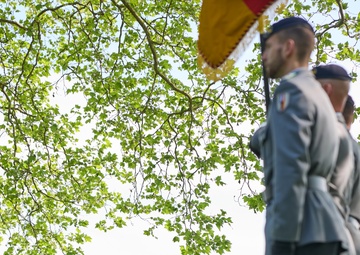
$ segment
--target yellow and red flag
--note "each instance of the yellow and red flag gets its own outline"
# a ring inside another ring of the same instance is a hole
[[[277,12],[276,9],[284,9],[287,1],[283,0],[203,0],[200,16],[199,35],[198,41],[199,61],[200,67],[210,80],[218,80],[225,76],[231,69],[238,58],[241,54],[251,42],[258,31],[264,33],[264,28],[268,25],[270,17]]]

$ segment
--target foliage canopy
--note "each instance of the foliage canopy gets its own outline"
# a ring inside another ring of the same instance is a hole
[[[91,0],[81,1],[0,0],[0,7],[0,130],[1,134],[0,151],[0,235],[7,247],[6,254],[77,254],[83,254],[80,245],[92,239],[83,232],[90,224],[84,215],[97,213],[105,208],[106,214],[96,223],[96,227],[104,231],[125,226],[127,221],[136,216],[149,221],[149,228],[144,230],[145,235],[156,235],[156,228],[164,228],[173,233],[173,242],[179,242],[181,254],[223,254],[231,249],[231,243],[221,231],[223,226],[233,222],[225,210],[209,213],[212,201],[209,195],[210,187],[226,185],[222,177],[224,172],[232,173],[239,185],[260,182],[260,163],[248,149],[248,138],[252,128],[265,120],[263,91],[261,85],[261,68],[258,42],[248,47],[253,50],[252,58],[242,62],[227,77],[216,83],[208,82],[197,67],[196,29],[201,5],[201,0],[174,1],[164,0],[147,1],[139,0]],[[351,64],[354,78],[360,61],[360,52],[357,44],[360,34],[360,12],[357,1],[324,0],[292,1],[281,15],[301,15],[313,22],[317,33],[317,49],[312,63],[322,63],[337,59]],[[265,208],[258,193],[240,195],[251,208],[258,212]]]

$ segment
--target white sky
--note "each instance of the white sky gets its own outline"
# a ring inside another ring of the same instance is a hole
[[[211,197],[215,204],[219,205],[223,209],[227,211],[229,215],[233,217],[233,222],[232,227],[224,228],[223,233],[227,235],[232,244],[232,250],[229,254],[245,254],[260,255],[264,253],[264,239],[263,230],[265,221],[265,217],[264,213],[260,213],[256,214],[245,207],[238,204],[235,200],[234,196],[238,197],[240,185],[230,176],[227,178],[229,185],[218,187],[212,191]],[[173,234],[166,231],[159,231],[158,239],[147,237],[142,234],[142,230],[147,224],[139,220],[130,225],[122,229],[118,229],[107,233],[103,233],[97,230],[93,230],[89,232],[93,237],[93,241],[83,246],[86,255],[95,255],[99,254],[116,255],[120,254],[129,255],[138,255],[142,254],[151,255],[180,255],[178,243],[172,243]],[[261,186],[258,190],[262,190]]]

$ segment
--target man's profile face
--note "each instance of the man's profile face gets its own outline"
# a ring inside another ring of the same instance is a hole
[[[285,60],[283,55],[282,52],[283,43],[280,42],[278,34],[275,34],[266,40],[263,55],[262,53],[262,58],[265,68],[267,74],[269,78],[279,78],[283,76],[284,75],[282,72]]]

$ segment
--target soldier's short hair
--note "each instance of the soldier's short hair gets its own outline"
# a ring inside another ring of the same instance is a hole
[[[313,28],[308,21],[302,18],[298,17],[289,17],[279,21],[275,23],[270,27],[270,31],[264,35],[265,40],[269,38],[275,34],[279,34],[279,40],[284,41],[288,39],[294,40],[297,50],[297,56],[299,61],[304,61],[310,58],[311,52],[313,51],[315,43],[315,33]]]
[[[294,40],[297,50],[297,57],[299,61],[304,61],[307,59],[309,59],[312,52],[314,50],[315,40],[314,34],[309,30],[303,27],[294,27],[279,32],[279,39],[283,41],[290,39]]]

